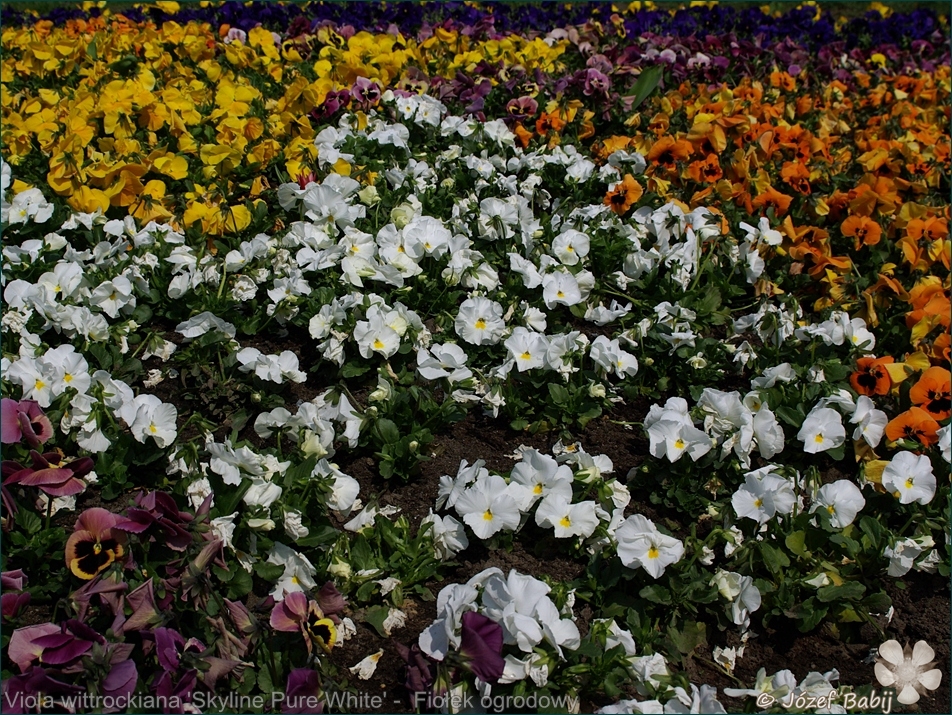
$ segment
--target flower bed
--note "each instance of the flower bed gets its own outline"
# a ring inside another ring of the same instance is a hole
[[[810,4],[784,14],[717,6],[670,11],[631,6],[154,4],[119,14],[91,5],[35,16],[3,8],[3,527],[4,710],[283,712],[445,710],[654,712],[854,709],[923,704],[943,712],[948,702],[948,633],[950,405],[949,18],[926,9],[894,16],[884,7],[845,21]]]

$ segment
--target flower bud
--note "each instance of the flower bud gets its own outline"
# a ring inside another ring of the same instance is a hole
[[[380,197],[376,187],[372,185],[368,185],[356,194],[361,202],[362,203],[367,206],[373,206],[380,202]]]
[[[593,382],[589,387],[588,392],[590,397],[598,399],[606,398],[606,390],[604,384],[597,384]]]
[[[350,565],[342,561],[336,560],[328,567],[328,572],[332,575],[342,580],[347,580],[351,578],[352,574],[352,569]]]

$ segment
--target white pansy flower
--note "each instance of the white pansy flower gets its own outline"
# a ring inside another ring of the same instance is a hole
[[[640,514],[629,516],[615,532],[615,537],[618,543],[618,554],[623,564],[630,568],[641,567],[655,579],[659,577],[667,566],[679,561],[684,553],[683,543],[677,539],[663,534],[656,527],[653,522]]]
[[[917,455],[911,452],[905,451],[897,454],[886,467],[882,474],[882,486],[899,498],[901,504],[916,502],[920,504],[928,504],[933,498],[936,491],[936,480],[929,457],[922,455]]]
[[[488,345],[498,343],[505,329],[502,306],[498,303],[483,297],[479,296],[465,300],[461,305],[454,324],[457,335],[470,344],[479,345]]]
[[[844,444],[846,432],[841,419],[840,413],[830,407],[815,407],[807,416],[798,434],[798,438],[804,443],[803,450],[810,455],[836,448]]]
[[[866,502],[858,487],[850,481],[843,479],[822,486],[814,500],[811,513],[821,508],[825,509],[830,515],[832,525],[837,528],[844,528],[853,522],[857,515],[863,508]]]

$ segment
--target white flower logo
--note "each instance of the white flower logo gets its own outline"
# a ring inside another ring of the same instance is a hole
[[[920,695],[926,690],[935,690],[939,686],[941,679],[941,670],[932,668],[935,652],[925,641],[919,640],[911,650],[908,645],[903,649],[896,640],[889,640],[881,645],[879,649],[880,656],[875,666],[875,674],[880,684],[886,687],[893,687],[898,691],[897,701],[905,705],[914,704],[920,699]]]

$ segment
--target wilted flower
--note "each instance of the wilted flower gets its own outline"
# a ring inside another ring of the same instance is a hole
[[[14,462],[4,462],[4,473],[12,472],[3,481],[4,486],[16,484],[38,488],[50,496],[57,497],[71,496],[84,491],[87,485],[81,478],[91,471],[94,465],[92,458],[84,457],[68,462],[63,461],[63,456],[57,452],[51,452],[42,455],[35,451],[30,451],[33,462],[32,468],[24,468]]]
[[[153,491],[146,493],[137,493],[135,500],[137,507],[131,507],[126,510],[126,519],[119,520],[115,528],[124,531],[137,534],[149,533],[152,538],[161,541],[170,548],[177,551],[184,551],[192,542],[192,536],[184,526],[193,520],[191,513],[179,511],[172,496],[164,492]]]
[[[319,714],[323,712],[323,707],[321,683],[319,674],[314,670],[307,668],[298,668],[291,671],[288,677],[285,696],[282,702],[282,712],[288,714]]]
[[[490,618],[474,611],[468,611],[462,615],[461,641],[460,652],[466,657],[468,667],[481,681],[492,684],[496,683],[502,674],[505,666],[504,660],[501,654],[503,647],[503,628]]]

